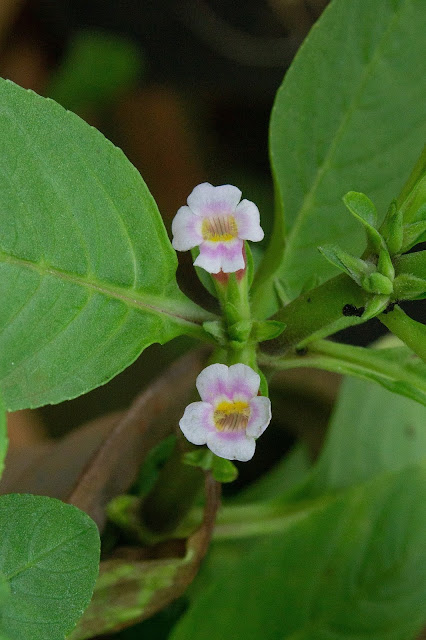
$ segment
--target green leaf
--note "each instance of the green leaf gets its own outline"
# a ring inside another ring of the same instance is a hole
[[[204,447],[203,448],[195,449],[184,454],[182,461],[185,464],[192,466],[199,467],[205,471],[210,470],[214,478],[217,482],[226,483],[233,482],[238,476],[238,471],[234,464],[230,461],[215,455],[211,451]]]
[[[105,108],[105,105],[110,104],[122,93],[136,84],[140,77],[142,69],[142,55],[138,47],[130,40],[113,33],[109,33],[102,31],[84,30],[77,33],[71,42],[66,57],[59,70],[55,73],[51,82],[47,89],[48,96],[52,98],[66,108],[74,111],[78,111],[86,107]]]
[[[372,201],[363,193],[352,191],[350,191],[342,198],[345,205],[355,218],[364,224],[376,230],[378,217],[376,209]]]
[[[363,279],[370,273],[374,266],[367,263],[359,258],[353,257],[339,247],[334,245],[327,245],[318,247],[320,252],[328,261],[350,277],[360,286],[361,286]]]
[[[397,300],[406,300],[422,298],[426,296],[426,278],[419,278],[416,276],[409,274],[402,274],[394,280],[394,295]]]
[[[413,464],[426,460],[426,407],[366,381],[347,378],[343,382],[338,401],[332,417],[326,442],[311,478],[302,493],[310,497],[359,484],[387,471],[399,471]]]
[[[98,572],[100,542],[96,525],[87,515],[76,508],[54,499],[41,496],[12,494],[0,497],[0,570],[4,575],[10,587],[11,595],[3,604],[0,610],[0,629],[14,640],[62,640],[73,628],[90,601]]]
[[[421,154],[397,200],[397,207],[403,212],[403,218],[405,223],[414,223],[415,221],[424,220],[426,216],[425,202],[426,198],[426,146],[424,146]]]
[[[373,203],[365,194],[353,191],[349,191],[343,198],[343,202],[352,215],[363,225],[366,232],[370,248],[378,253],[384,244],[381,234],[376,230],[378,218],[376,209]]]
[[[277,281],[289,300],[294,299],[315,275],[321,283],[336,273],[331,266],[322,261],[316,246],[333,243],[356,255],[361,255],[365,242],[362,229],[342,208],[341,197],[350,189],[368,193],[379,211],[384,213],[402,185],[404,179],[421,150],[426,131],[423,97],[426,89],[426,76],[423,71],[424,59],[424,34],[426,27],[426,6],[423,0],[362,0],[335,0],[330,3],[298,52],[278,92],[272,113],[270,141],[271,159],[275,180],[277,201],[275,226],[271,241],[255,282],[255,308],[259,317],[269,317],[279,306],[273,287]]]
[[[401,251],[404,252],[408,251],[417,244],[426,240],[426,220],[423,220],[409,224],[403,226],[403,238]],[[426,206],[425,208],[425,216],[426,214]]]
[[[377,294],[385,296],[389,296],[393,291],[393,284],[391,280],[385,276],[378,272],[374,272],[362,280],[362,287],[368,292]]]
[[[282,322],[274,320],[265,320],[267,321],[255,322],[253,324],[252,335],[252,339],[256,342],[261,342],[273,339],[281,335],[286,328],[286,324]]]
[[[390,255],[400,254],[403,242],[403,215],[402,211],[397,209],[396,201],[392,201],[380,231],[385,241],[388,251]]]
[[[400,256],[394,259],[396,276],[408,274],[415,276],[419,278],[424,278],[426,273],[426,251],[418,251]],[[426,297],[426,293],[421,297]]]
[[[182,332],[200,331],[199,323],[210,317],[180,292],[175,281],[176,259],[154,201],[139,174],[122,153],[93,128],[55,103],[1,79],[0,85],[1,195],[0,220],[0,353],[0,384],[7,409],[12,410],[57,402],[74,397],[106,382],[130,364],[152,342],[164,343]]]
[[[311,464],[309,452],[304,444],[297,444],[284,459],[277,464],[267,473],[237,495],[232,501],[232,503],[247,503],[259,501],[259,502],[278,497],[294,487],[300,485],[307,475],[310,469]]]
[[[394,474],[386,474],[366,485],[352,489],[307,517],[296,522],[281,534],[258,537],[249,544],[233,543],[221,544],[214,548],[200,578],[202,590],[192,589],[192,604],[180,620],[171,636],[171,640],[217,640],[230,637],[234,640],[347,640],[405,640],[412,638],[423,622],[426,591],[426,562],[424,540],[426,521],[426,474],[424,468],[417,467]]]

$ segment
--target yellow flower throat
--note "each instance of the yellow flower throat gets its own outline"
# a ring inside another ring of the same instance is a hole
[[[250,407],[248,403],[243,401],[237,401],[233,402],[229,401],[222,401],[217,406],[214,412],[214,420],[217,430],[229,432],[242,430],[246,429],[250,415]]]
[[[220,215],[220,216],[205,218],[202,223],[202,235],[204,240],[208,240],[213,242],[228,241],[238,236],[238,227],[235,218],[231,215]]]

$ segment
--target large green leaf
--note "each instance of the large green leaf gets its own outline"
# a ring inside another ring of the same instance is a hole
[[[10,594],[0,607],[0,630],[13,640],[62,640],[71,631],[89,603],[98,572],[99,556],[99,535],[95,524],[87,515],[76,508],[52,498],[29,495],[11,494],[0,498],[0,569],[10,588]]]
[[[426,76],[424,72],[424,35],[426,28],[426,5],[423,0],[334,0],[325,11],[296,56],[277,95],[271,118],[271,160],[276,183],[277,213],[272,242],[257,278],[255,300],[259,315],[267,315],[277,309],[277,289],[282,297],[292,300],[303,289],[322,282],[337,272],[317,251],[317,247],[328,243],[337,244],[349,252],[360,254],[365,245],[363,228],[346,211],[341,199],[348,190],[365,192],[375,204],[382,219],[392,198],[396,196],[421,150],[426,132],[426,122],[423,97],[426,89]]]
[[[132,362],[146,346],[154,342],[164,342],[183,332],[198,331],[200,322],[208,316],[180,292],[175,281],[176,259],[154,201],[139,174],[122,153],[93,128],[55,103],[2,79],[0,86],[0,182],[1,188],[0,221],[0,385],[8,410],[58,402],[81,394],[107,381]]]
[[[414,401],[397,395],[381,387],[362,380],[348,378],[343,383],[331,422],[328,438],[312,476],[303,491],[303,495],[321,494],[351,486],[372,478],[385,471],[397,471],[409,465],[426,459],[426,408]]]
[[[426,507],[426,473],[424,467],[419,466],[393,474],[386,474],[370,483],[350,490],[307,518],[296,523],[283,534],[258,537],[249,545],[217,545],[204,572],[204,587],[197,597],[194,588],[192,604],[171,635],[171,640],[220,640],[227,638],[238,640],[406,640],[412,638],[423,622],[426,593],[426,551],[425,547]]]

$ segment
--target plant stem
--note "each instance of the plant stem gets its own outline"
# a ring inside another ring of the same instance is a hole
[[[417,375],[412,371],[389,359],[379,359],[374,350],[337,343],[329,340],[320,340],[310,344],[307,353],[302,356],[293,355],[279,358],[263,354],[259,359],[259,364],[280,370],[305,367],[322,369],[334,372],[353,375],[365,379],[375,379],[384,386],[398,393],[397,385],[393,388],[396,382],[404,385],[405,393],[410,389],[410,397],[426,405],[426,382],[421,374]]]
[[[283,355],[298,346],[302,347],[314,340],[327,337],[344,328],[364,322],[361,316],[355,315],[345,315],[345,313],[359,313],[366,304],[370,295],[364,291],[350,278],[343,274],[333,278],[316,288],[300,296],[278,311],[271,319],[283,322],[287,325],[283,333],[276,339],[261,343],[261,350],[268,354]],[[404,255],[395,259],[394,263],[396,276],[406,272],[424,279],[426,271],[426,250]]]
[[[333,496],[322,497],[301,502],[296,505],[284,505],[280,502],[276,501],[261,502],[244,505],[229,505],[221,507],[218,513],[213,534],[213,540],[217,541],[262,536],[284,531],[294,524],[308,517],[314,512],[323,508],[333,500]],[[197,507],[192,510],[182,529],[176,531],[175,536],[184,536],[201,522],[202,509]]]
[[[418,322],[406,315],[400,307],[395,306],[394,310],[386,314],[381,314],[379,317],[380,321],[393,333],[404,342],[421,358],[426,362],[426,326]]]
[[[162,469],[155,485],[144,501],[141,508],[141,518],[145,527],[157,535],[167,534],[175,529],[179,523],[186,515],[193,505],[196,498],[204,485],[204,475],[200,468],[189,466],[182,463],[182,452],[177,445],[174,451]]]
[[[283,322],[288,326],[280,336],[261,345],[262,351],[269,354],[283,354],[306,341],[329,335],[339,330],[362,322],[361,314],[369,296],[352,279],[345,275],[339,275],[320,286],[300,296],[276,313],[271,319]],[[344,309],[352,310],[354,315],[345,315]]]

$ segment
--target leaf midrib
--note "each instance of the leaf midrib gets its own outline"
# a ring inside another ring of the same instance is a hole
[[[302,204],[296,217],[296,220],[287,236],[283,257],[280,268],[287,262],[289,255],[293,249],[294,242],[304,221],[306,212],[310,210],[316,192],[324,176],[329,169],[330,165],[338,144],[345,133],[347,125],[349,121],[356,109],[361,95],[372,70],[376,65],[379,54],[390,33],[394,28],[398,15],[402,8],[405,2],[401,2],[400,6],[396,9],[387,29],[383,33],[369,62],[365,66],[364,71],[359,82],[359,88],[354,94],[349,107],[341,121],[334,138],[324,159],[308,192],[304,196]],[[284,207],[282,190],[280,187],[280,197]]]
[[[172,300],[169,307],[163,297],[147,294],[142,295],[133,289],[108,283],[103,283],[87,276],[82,276],[61,270],[50,265],[46,265],[10,255],[0,251],[0,263],[12,264],[35,271],[42,276],[52,276],[60,280],[74,284],[123,302],[128,306],[150,313],[166,316],[180,324],[192,324],[201,325],[204,321],[212,319],[213,316],[188,300],[188,304],[179,300]]]
[[[87,532],[86,528],[81,530],[71,536],[60,541],[60,542],[41,553],[16,569],[11,573],[5,576],[8,581],[11,581],[21,573],[28,570],[32,568],[41,561],[41,560],[55,552],[58,549],[66,545]]]

